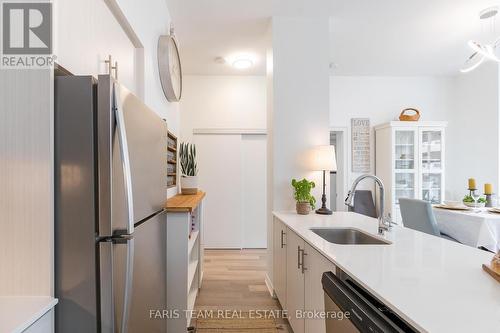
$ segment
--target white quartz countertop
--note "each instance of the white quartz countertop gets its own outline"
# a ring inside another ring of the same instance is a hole
[[[339,245],[328,242],[311,231],[310,227],[350,227],[359,229],[377,235],[378,220],[355,213],[337,212],[330,216],[311,214],[304,216],[291,212],[273,212],[276,217],[379,299],[415,327],[424,332],[500,332],[500,284],[482,270],[482,264],[490,262],[493,254],[409,229],[397,226],[381,237],[393,243],[389,245]]]
[[[35,322],[56,305],[58,301],[54,297],[34,296],[0,296],[0,333],[15,333],[22,332]]]

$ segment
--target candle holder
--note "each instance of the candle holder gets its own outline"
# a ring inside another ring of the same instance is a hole
[[[484,194],[486,198],[486,203],[485,207],[493,207],[492,200],[492,194],[485,194],[487,193]]]
[[[468,191],[469,189],[469,194],[472,198],[472,194],[478,189],[470,189],[469,187]]]

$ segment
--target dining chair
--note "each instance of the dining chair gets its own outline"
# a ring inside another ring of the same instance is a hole
[[[368,190],[356,190],[354,197],[353,206],[349,207],[349,211],[351,211],[367,216],[377,218],[377,214],[373,199],[372,192]]]
[[[423,200],[406,198],[400,198],[399,200],[403,224],[405,227],[456,242],[459,242],[446,234],[440,232],[435,218],[433,213],[431,204],[428,202]]]

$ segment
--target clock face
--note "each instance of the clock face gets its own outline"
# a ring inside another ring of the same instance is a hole
[[[160,36],[158,44],[158,55],[160,79],[164,93],[168,101],[175,102],[180,100],[182,92],[182,74],[180,58],[176,42],[171,36]]]

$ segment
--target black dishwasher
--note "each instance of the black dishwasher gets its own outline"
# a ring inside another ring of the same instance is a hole
[[[357,332],[378,333],[405,332],[419,332],[373,296],[349,277],[346,273],[337,268],[336,276],[333,272],[327,272],[323,273],[322,280],[323,289],[325,293],[325,309],[328,315],[326,321],[326,333],[335,333],[340,332],[344,333]],[[340,311],[344,314],[339,315]]]

